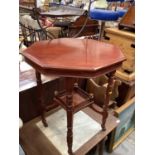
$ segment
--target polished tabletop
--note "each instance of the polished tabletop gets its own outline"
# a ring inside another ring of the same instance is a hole
[[[124,55],[118,47],[111,44],[106,43],[89,39],[80,39],[66,38],[62,38],[60,39],[56,39],[48,41],[43,41],[37,42],[32,45],[26,49],[23,53],[23,57],[24,56],[26,61],[36,69],[40,72],[44,74],[50,74],[66,76],[90,77],[94,77],[107,72],[115,70],[120,66],[125,59]]]

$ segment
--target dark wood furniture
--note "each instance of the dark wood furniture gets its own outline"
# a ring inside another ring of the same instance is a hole
[[[27,154],[28,155],[60,155],[60,154],[57,149],[58,148],[55,148],[54,144],[50,142],[47,138],[40,130],[36,125],[37,122],[40,121],[40,117],[38,117],[24,124],[23,128],[19,131],[20,144],[21,144],[24,150]],[[105,139],[106,141],[106,136],[117,127],[118,123],[118,119],[115,117],[110,113],[109,112],[108,117],[106,123],[106,131],[102,131],[98,133],[93,137],[90,139],[81,147],[75,152],[75,155],[89,155],[93,152],[89,153],[91,149],[97,146],[99,146],[99,150],[98,154],[101,155],[103,155],[103,145]],[[102,122],[102,115],[97,113],[89,107],[86,108],[82,110],[82,111],[89,115],[89,116],[97,122],[100,123]],[[50,111],[49,111],[47,115],[50,115],[55,112],[59,109],[59,107],[54,110]],[[93,105],[97,108],[95,109],[101,110],[101,108],[96,105]],[[33,138],[36,137],[38,138]],[[92,149],[95,150],[97,149]]]
[[[123,80],[122,78],[116,77],[122,82],[118,89],[119,93],[119,95],[117,99],[116,98],[117,104],[119,107],[120,107],[128,101],[135,96],[135,80],[129,81]]]
[[[119,29],[127,29],[133,31],[135,31],[135,5],[133,4],[129,9],[128,11],[121,20],[119,24]]]
[[[38,102],[40,105],[40,112],[42,120],[44,126],[48,126],[45,117],[45,110],[46,110],[43,99],[43,93],[41,77],[41,73],[47,75],[56,75],[60,76],[65,77],[65,85],[66,91],[58,92],[57,90],[55,93],[54,103],[62,106],[66,110],[67,114],[67,137],[68,153],[73,155],[72,149],[73,135],[72,131],[73,125],[73,115],[87,106],[91,106],[95,111],[97,111],[93,106],[93,95],[88,94],[78,87],[77,78],[90,78],[99,76],[103,74],[109,73],[109,78],[106,93],[104,98],[105,102],[103,106],[103,110],[98,112],[102,114],[102,121],[101,125],[103,130],[105,130],[105,124],[108,114],[107,110],[108,110],[109,99],[112,89],[114,75],[117,68],[121,66],[125,58],[120,49],[113,45],[93,40],[87,39],[78,39],[65,38],[61,39],[57,39],[50,41],[43,41],[37,42],[23,51],[23,56],[25,57],[25,61],[36,69],[36,75],[38,91]]]
[[[82,36],[89,36],[96,35],[98,32],[98,28],[99,26],[98,21],[94,20],[88,18],[87,15],[83,15],[79,16],[73,23],[71,20],[64,18],[64,19],[60,21],[58,20],[54,22],[54,26],[59,27],[61,27],[62,28],[63,36],[70,37],[74,37],[76,38]]]
[[[21,71],[20,73],[19,80],[19,116],[23,121],[25,123],[31,120],[40,115],[39,111],[39,107],[37,97],[37,86],[36,82],[35,71],[34,69],[29,69],[31,70]],[[64,88],[64,79],[62,78],[56,77],[52,77],[50,78],[46,77],[42,79],[42,80],[44,92],[43,99],[45,101],[45,105],[47,106],[52,103],[52,102],[54,95],[54,91],[57,90],[63,90]]]
[[[79,35],[78,36],[78,37],[82,36],[86,36],[95,35],[98,33],[98,28],[99,26],[98,21],[89,19],[87,16],[88,15],[81,15],[76,21],[69,24],[68,27],[68,37],[72,37],[79,33],[79,32],[82,28],[85,23],[85,25],[83,29]]]
[[[36,117],[37,117],[40,115],[39,111],[39,107],[37,99],[37,86],[36,82],[35,69],[23,70],[23,67],[21,67],[22,70],[20,71],[19,80],[19,116],[22,120],[25,123],[29,121],[30,121]],[[43,98],[46,107],[52,103],[54,96],[54,94],[55,90],[60,91],[60,90],[64,90],[64,79],[62,76],[61,78],[57,77],[48,77],[44,76],[42,79],[44,93]],[[79,87],[84,89],[85,88],[86,80],[84,79],[80,79],[79,81],[78,79],[78,85],[81,86]],[[23,66],[24,61],[23,63],[22,61],[21,66]]]

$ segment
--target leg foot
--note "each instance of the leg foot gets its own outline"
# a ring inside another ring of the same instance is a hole
[[[106,129],[105,125],[101,125],[103,131],[106,131]]]
[[[73,116],[72,111],[67,111],[67,139],[68,151],[69,155],[72,155],[73,153],[72,149],[73,139],[73,130],[72,132],[73,128]]]
[[[44,127],[48,127],[47,121],[46,120],[44,116],[41,116],[42,122],[44,126]]]

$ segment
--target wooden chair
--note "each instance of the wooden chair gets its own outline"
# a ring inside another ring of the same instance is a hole
[[[45,32],[47,31],[43,32],[43,31],[40,27],[36,19],[35,21],[30,15],[23,15],[25,16],[20,16],[20,26],[22,33],[23,37],[23,41],[24,43],[27,47],[34,43],[35,42],[41,40],[47,40],[48,38],[46,33]]]
[[[85,15],[83,15],[79,17],[75,22],[70,24],[68,28],[68,37],[72,37],[76,35],[79,37],[82,36],[87,36],[94,35],[98,33],[98,27],[99,25],[97,21],[95,20],[88,19],[86,22],[86,20],[87,16]],[[81,27],[82,29],[84,23],[85,23],[85,27],[84,28],[81,32],[81,33],[78,34],[79,31],[80,33]]]
[[[102,75],[102,76],[94,78],[88,79],[87,81],[86,90],[87,92],[92,94],[94,95],[94,99],[95,103],[101,107],[105,104],[105,99],[106,91],[108,83],[108,76],[104,75]],[[112,88],[112,93],[110,95],[110,99],[109,106],[114,106],[115,108],[116,104],[115,100],[119,95],[118,88],[121,83],[121,81],[119,80],[114,80],[114,82]]]

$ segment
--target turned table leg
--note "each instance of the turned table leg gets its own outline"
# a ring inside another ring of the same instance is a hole
[[[75,79],[73,78],[66,78],[65,82],[66,86],[67,95],[66,95],[67,111],[67,139],[68,151],[69,155],[72,155],[73,153],[72,149],[73,141],[73,93],[72,95],[73,91],[73,85],[75,81]]]
[[[110,97],[111,93],[112,95],[112,90],[114,78],[115,71],[114,71],[110,73],[109,74],[108,85],[106,91],[105,100],[105,104],[103,105],[102,120],[102,125],[101,123],[102,130],[106,130],[105,125],[106,120],[108,116],[108,108]]]
[[[39,111],[41,116],[42,122],[45,127],[49,126],[48,125],[45,118],[45,113],[46,109],[45,111],[45,105],[43,99],[43,87],[41,78],[41,74],[40,73],[36,71],[36,75],[37,87],[37,94],[39,106]]]
[[[72,107],[68,107],[67,114],[67,139],[68,151],[69,155],[72,155],[73,153],[72,149],[73,141],[73,130],[72,132],[73,128],[73,114]],[[71,97],[69,96],[67,96],[68,100],[71,100]]]

